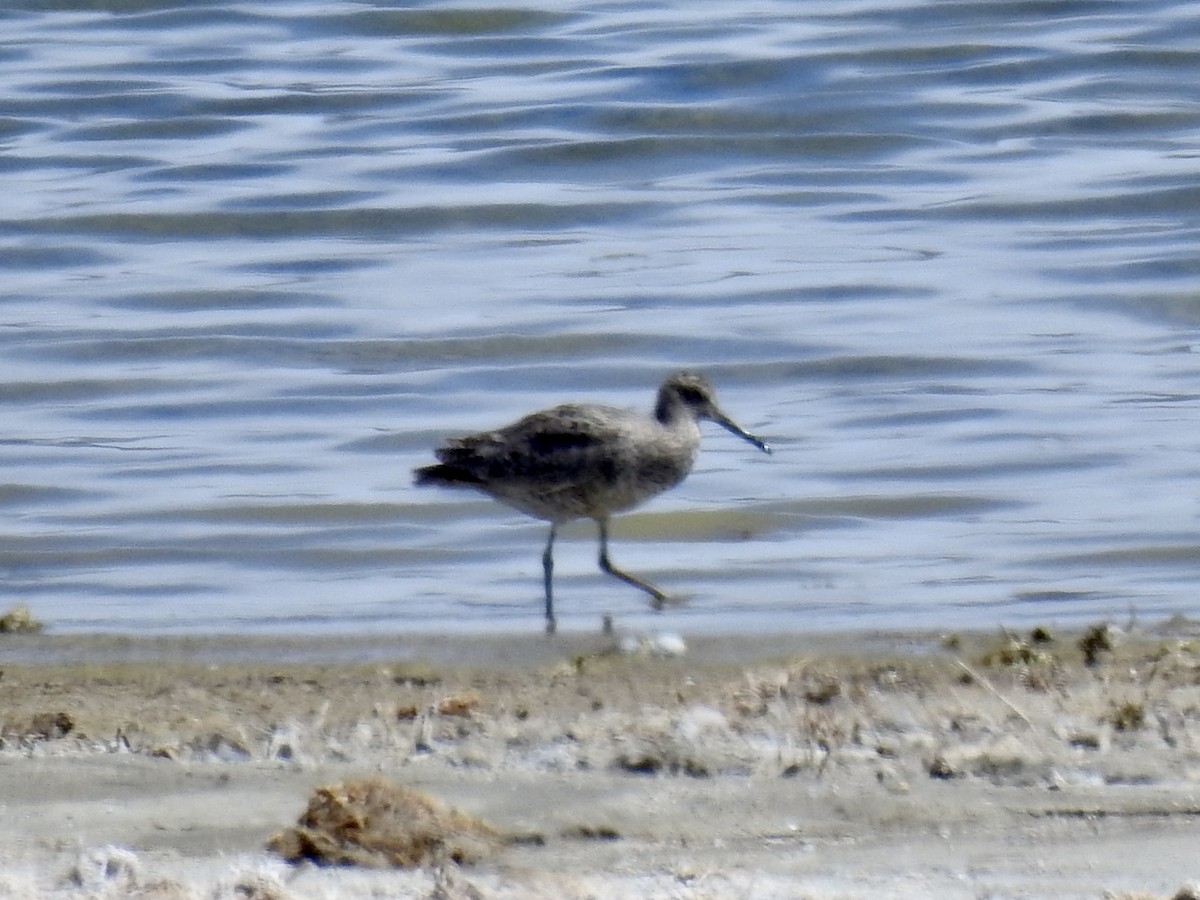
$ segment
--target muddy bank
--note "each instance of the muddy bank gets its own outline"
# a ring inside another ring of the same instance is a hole
[[[1173,896],[1200,872],[1200,643],[1190,623],[1178,621],[1134,634],[834,635],[690,640],[681,656],[656,656],[595,636],[393,641],[379,640],[129,639],[10,635],[0,642],[0,896],[341,897],[376,895],[427,897],[784,897]],[[513,833],[539,835],[467,866],[433,864],[407,871],[289,865],[265,850],[269,837],[296,822],[315,788],[365,776],[416,788]]]

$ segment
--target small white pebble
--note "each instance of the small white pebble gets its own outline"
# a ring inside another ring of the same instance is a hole
[[[658,633],[650,636],[640,635],[625,635],[618,641],[618,647],[621,653],[628,654],[650,655],[661,657],[676,657],[685,655],[687,650],[686,645],[682,637],[673,633]]]
[[[686,644],[681,636],[677,634],[664,632],[654,635],[650,640],[650,652],[657,656],[670,657],[684,656],[687,651]]]

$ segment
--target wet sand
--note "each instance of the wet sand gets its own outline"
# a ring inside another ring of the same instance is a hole
[[[289,898],[726,898],[991,897],[1184,898],[1200,880],[1200,628],[1180,619],[1152,629],[1094,634],[1087,665],[1079,634],[851,634],[689,639],[682,656],[660,656],[598,636],[462,638],[346,637],[299,639],[0,636],[0,897]],[[511,833],[539,836],[462,867],[449,863],[408,870],[291,865],[264,849],[270,836],[295,823],[315,787],[376,776],[419,789]]]

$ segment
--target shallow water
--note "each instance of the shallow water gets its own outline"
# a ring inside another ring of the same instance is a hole
[[[613,560],[688,601],[655,617],[639,593],[596,571],[594,526],[568,526],[556,552],[561,627],[592,629],[606,610],[628,627],[755,631],[853,627],[970,627],[1198,612],[1200,228],[1200,10],[1185,2],[582,4],[193,3],[133,0],[88,4],[28,0],[5,6],[0,85],[0,377],[6,426],[0,438],[0,571],[8,604],[23,601],[58,631],[534,631],[541,627],[540,558],[546,527],[477,496],[413,489],[410,474],[442,436],[490,427],[569,398],[647,407],[662,376],[684,366],[706,372],[732,417],[776,446],[770,458],[714,427],[689,481],[613,525]]]

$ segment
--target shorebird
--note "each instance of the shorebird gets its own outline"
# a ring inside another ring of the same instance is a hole
[[[440,463],[415,469],[415,484],[476,488],[511,507],[551,523],[543,556],[546,632],[556,630],[552,583],[554,542],[559,524],[579,518],[591,518],[599,525],[600,569],[651,595],[654,609],[661,609],[668,596],[652,584],[614,567],[608,556],[608,519],[615,513],[628,510],[682,481],[691,469],[700,444],[699,420],[710,420],[769,454],[771,447],[733,422],[718,406],[712,388],[702,376],[685,372],[670,376],[659,388],[653,415],[645,416],[635,411],[598,404],[567,404],[531,414],[506,427],[447,441],[434,452]]]

